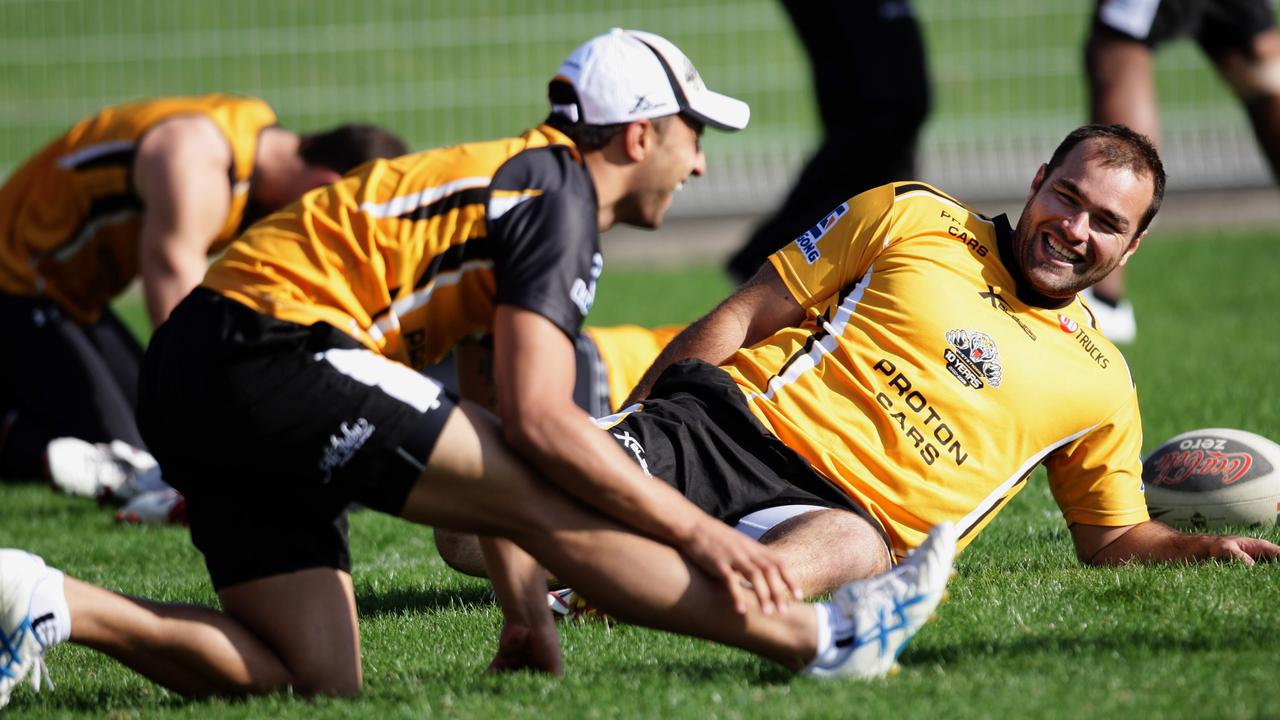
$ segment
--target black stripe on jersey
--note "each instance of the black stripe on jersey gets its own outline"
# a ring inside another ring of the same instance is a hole
[[[413,286],[414,290],[421,289],[442,273],[457,270],[467,261],[492,257],[495,241],[488,236],[471,239],[461,244],[452,246],[432,258]],[[389,310],[389,305],[372,314],[374,319],[383,317]],[[400,288],[389,289],[389,295],[394,298],[400,294]]]
[[[446,196],[436,201],[401,214],[397,219],[415,221],[424,220],[456,210],[468,205],[483,205],[487,203],[490,191],[489,187],[464,189]]]
[[[68,241],[74,241],[80,238],[86,229],[100,222],[106,217],[128,211],[140,212],[143,207],[141,200],[136,194],[131,192],[100,197],[93,199],[88,213],[74,232],[69,236]]]
[[[81,171],[107,167],[119,166],[127,170],[131,169],[137,150],[136,146],[131,146],[127,148],[100,154],[85,159],[73,165],[67,166],[71,169]]]
[[[895,196],[899,196],[911,192],[920,191],[924,191],[947,200],[958,205],[965,205],[952,197],[930,186],[920,183],[906,183],[895,188]]]
[[[415,290],[423,287],[439,274],[458,269],[465,262],[472,260],[492,257],[495,242],[492,238],[486,236],[471,239],[459,245],[455,245],[434,256],[414,285]]]
[[[785,375],[790,366],[796,362],[802,357],[809,354],[817,344],[830,335],[819,323],[817,328],[806,340],[801,349],[788,358],[775,374],[771,376],[766,383],[766,388],[773,379]],[[863,278],[861,278],[842,289],[838,295],[840,301],[832,307],[840,308],[849,295],[857,289]],[[826,312],[819,319],[827,323],[831,322],[831,308]]]
[[[981,524],[984,519],[995,512],[1007,503],[1017,488],[1022,484],[1026,482],[1034,470],[1034,466],[1033,469],[1027,472],[1012,485],[1004,498],[995,503],[977,518],[969,525],[962,530],[958,538],[963,538],[967,536],[977,527]]]
[[[105,216],[128,210],[140,211],[143,207],[140,199],[133,193],[121,193],[123,194],[112,195],[95,198],[91,203],[90,210],[82,226],[87,225]]]
[[[96,230],[96,226],[114,215],[139,212],[143,209],[141,200],[132,192],[95,198],[91,201],[90,210],[73,232],[69,234],[64,242],[40,255],[41,260],[52,257],[64,260],[80,250]],[[111,262],[110,255],[105,255],[98,260],[104,263]]]
[[[816,345],[829,335],[825,330],[820,329],[809,335],[805,341],[801,349],[792,355],[766,383],[766,388],[773,379],[785,375],[791,365],[792,365],[802,357],[808,355]]]

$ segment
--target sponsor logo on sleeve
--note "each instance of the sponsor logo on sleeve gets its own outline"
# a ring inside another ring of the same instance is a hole
[[[598,252],[593,255],[589,281],[579,278],[575,279],[570,289],[570,299],[580,311],[583,316],[587,316],[594,302],[598,279],[603,270],[603,256]]]
[[[1058,314],[1059,326],[1062,331],[1069,334],[1073,334],[1080,347],[1086,352],[1099,368],[1104,369],[1109,368],[1110,360],[1103,352],[1102,346],[1093,339],[1077,321],[1060,313]]]
[[[997,388],[1001,385],[1003,374],[999,352],[993,339],[985,333],[966,329],[955,329],[945,332],[945,339],[950,346],[943,351],[949,372],[962,383],[974,389],[980,389],[989,384],[992,388]]]
[[[848,212],[848,203],[842,203],[815,225],[796,238],[794,242],[801,251],[810,266],[822,256],[816,243],[837,223],[842,216]]]

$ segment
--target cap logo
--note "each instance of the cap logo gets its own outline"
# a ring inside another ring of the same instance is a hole
[[[652,109],[658,106],[649,100],[646,96],[642,95],[637,97],[636,103],[628,113],[632,115]]]
[[[694,89],[699,90],[705,89],[699,74],[690,60],[686,56],[685,60],[684,77],[685,84]]]

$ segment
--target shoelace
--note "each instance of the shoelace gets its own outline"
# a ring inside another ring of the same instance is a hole
[[[44,659],[43,652],[48,645],[32,628],[30,618],[26,618],[18,628],[15,636],[11,639],[0,631],[0,652],[9,658],[0,669],[0,674],[13,678],[13,673],[7,669],[20,661],[19,649],[25,635],[30,634],[40,646],[40,650],[34,656],[30,673],[30,678],[33,689],[38,693],[44,685],[50,690],[56,689]]]

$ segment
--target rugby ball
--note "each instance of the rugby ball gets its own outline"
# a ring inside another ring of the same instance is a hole
[[[1226,525],[1275,526],[1280,512],[1280,445],[1262,436],[1238,429],[1212,428],[1182,433],[1164,442],[1144,460],[1142,474],[1149,513],[1153,519],[1184,529],[1208,529]]]

